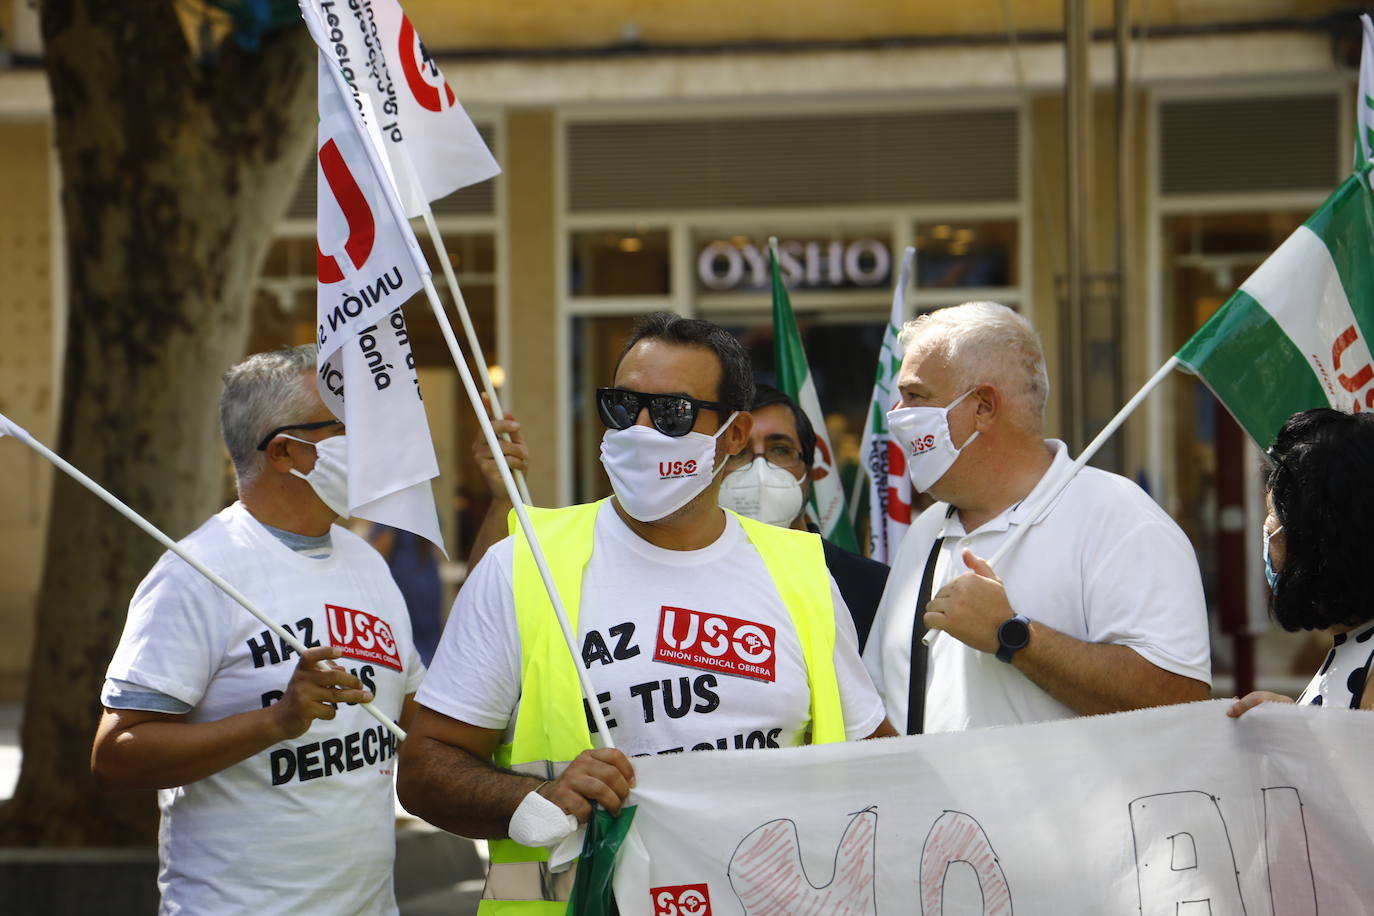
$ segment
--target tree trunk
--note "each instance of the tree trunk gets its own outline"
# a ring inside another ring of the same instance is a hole
[[[172,2],[111,3],[106,0],[44,0],[41,17],[62,174],[70,301],[58,451],[176,539],[191,531],[222,504],[223,450],[218,437],[217,408],[221,373],[244,354],[250,290],[313,137],[314,55],[304,27],[270,35],[256,52],[243,51],[228,37],[195,58]],[[104,671],[120,635],[132,593],[162,548],[65,476],[57,474],[22,733],[23,767],[13,800],[0,811],[0,843],[59,846],[143,844],[155,837],[156,813],[152,793],[107,793],[94,786],[88,764]]]

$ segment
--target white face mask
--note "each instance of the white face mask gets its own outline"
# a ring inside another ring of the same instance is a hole
[[[763,523],[781,527],[789,527],[800,513],[803,503],[802,484],[790,471],[772,466],[762,457],[755,457],[749,466],[732,472],[723,479],[719,500],[721,506]]]
[[[724,463],[718,467],[714,464],[716,440],[732,423],[738,412],[732,412],[714,436],[692,431],[681,437],[668,437],[650,426],[634,425],[622,430],[606,429],[601,446],[601,461],[610,479],[619,504],[630,517],[642,522],[657,521],[677,511],[706,489]]]
[[[893,440],[902,445],[907,464],[907,472],[917,492],[925,493],[940,480],[955,462],[961,453],[980,433],[976,430],[959,448],[953,444],[948,421],[948,413],[975,390],[971,389],[945,407],[924,406],[901,408],[889,411],[886,416]]]
[[[346,435],[334,436],[313,442],[282,434],[284,438],[316,447],[316,463],[307,475],[294,468],[289,469],[291,474],[305,480],[324,503],[339,516],[345,519],[349,518],[347,459]]]

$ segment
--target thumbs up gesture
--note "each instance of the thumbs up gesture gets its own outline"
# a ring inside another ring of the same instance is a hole
[[[1015,614],[1007,598],[1003,583],[986,561],[965,548],[961,557],[968,570],[943,587],[927,604],[924,622],[929,629],[944,631],[967,645],[982,652],[994,653],[998,647],[997,630],[1002,622]]]

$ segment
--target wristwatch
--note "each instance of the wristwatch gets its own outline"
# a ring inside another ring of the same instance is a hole
[[[1005,620],[999,625],[997,633],[998,647],[996,651],[996,658],[1005,663],[1011,663],[1013,655],[1028,644],[1030,636],[1029,619],[1023,615],[1018,614]]]

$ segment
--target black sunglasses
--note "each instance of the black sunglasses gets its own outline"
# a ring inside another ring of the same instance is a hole
[[[691,431],[701,408],[708,408],[723,414],[729,412],[729,408],[717,402],[705,401],[682,395],[649,394],[611,387],[597,388],[597,408],[602,423],[610,429],[623,430],[636,424],[640,411],[647,407],[653,427],[661,433],[670,437],[682,437]]]
[[[264,451],[273,438],[283,432],[290,430],[303,430],[301,431],[320,429],[336,425],[343,425],[342,421],[335,419],[302,424],[291,424],[278,427],[269,432],[260,442],[257,446],[257,450]]]

